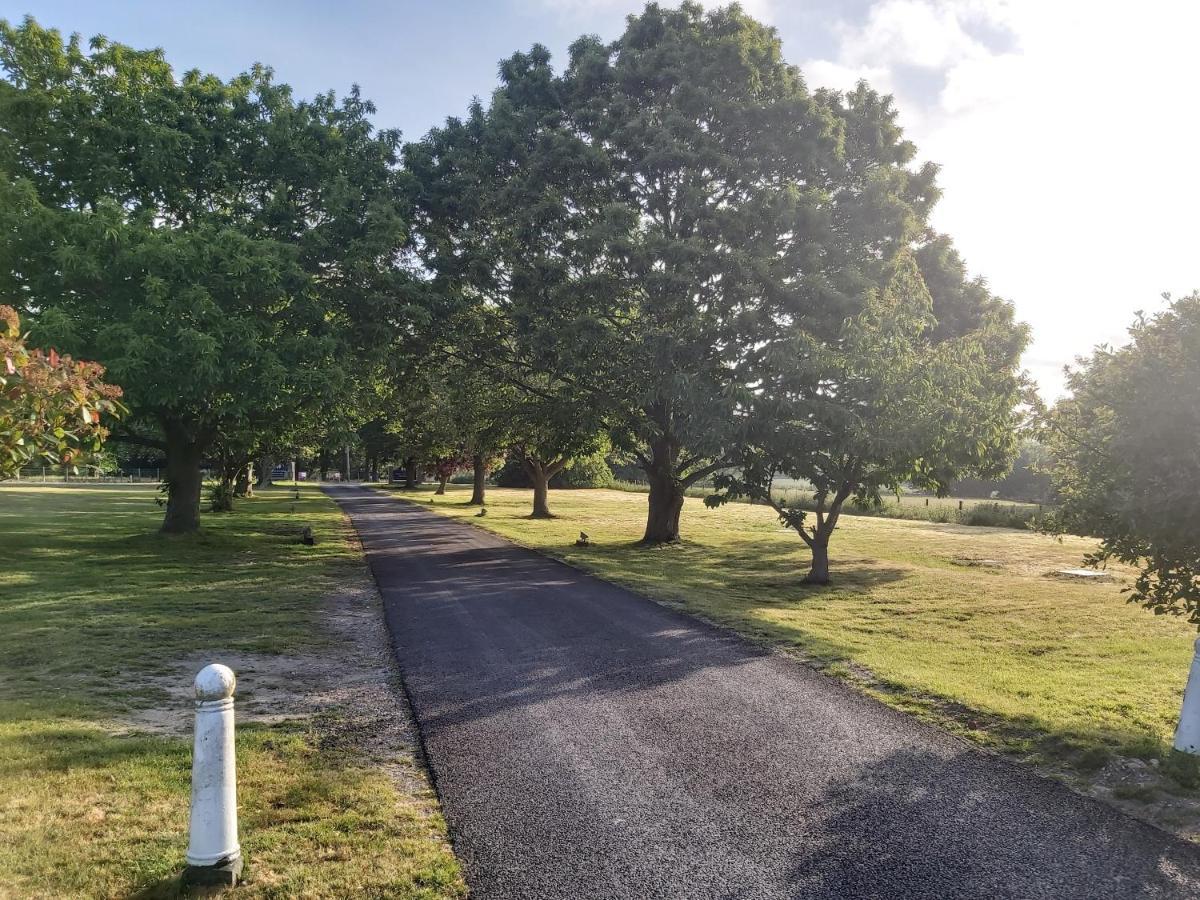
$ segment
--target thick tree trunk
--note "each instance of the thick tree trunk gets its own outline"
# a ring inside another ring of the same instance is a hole
[[[533,505],[531,518],[538,519],[549,519],[554,517],[548,506],[549,477],[540,466],[531,474],[531,479],[533,483]]]
[[[406,489],[412,490],[416,488],[419,483],[419,469],[417,461],[415,457],[409,457],[406,461]]]
[[[649,466],[645,467],[650,487],[648,499],[648,514],[646,528],[642,544],[653,545],[678,541],[680,537],[680,521],[684,498],[684,489],[676,477],[675,469],[677,452],[668,441],[664,440],[652,445]]]
[[[814,536],[811,544],[812,558],[810,569],[804,580],[805,584],[826,585],[830,583],[830,570],[828,549],[829,545],[829,534],[819,529]]]
[[[684,498],[683,491],[674,478],[669,476],[651,476],[648,500],[648,514],[646,528],[642,543],[651,545],[678,541],[680,537],[680,521]]]
[[[177,534],[191,533],[199,530],[199,511],[202,486],[201,463],[204,446],[193,438],[183,427],[175,423],[164,424],[167,448],[165,479],[167,490],[166,511],[161,529],[164,533]]]
[[[272,471],[274,466],[273,461],[269,456],[261,456],[258,461],[258,468],[256,486],[261,487],[269,487],[273,482]]]
[[[438,481],[438,486],[434,494],[440,496],[445,494],[446,490],[446,485],[449,479],[449,476],[439,476]]]
[[[533,487],[533,506],[530,518],[536,519],[550,519],[555,517],[550,510],[548,504],[549,481],[561,466],[553,465],[545,465],[541,461],[525,457],[522,462]]]
[[[468,505],[477,505],[481,506],[485,504],[485,498],[487,473],[487,460],[483,454],[476,454],[473,458],[474,475],[473,484],[473,492]]]

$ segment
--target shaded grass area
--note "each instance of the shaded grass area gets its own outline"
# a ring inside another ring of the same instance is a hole
[[[1113,754],[1144,759],[1166,757],[1188,669],[1194,632],[1179,620],[1156,617],[1126,602],[1120,591],[1131,573],[1115,569],[1112,583],[1078,582],[1051,576],[1058,569],[1078,566],[1091,542],[1077,538],[1058,539],[1022,531],[864,517],[844,517],[831,543],[834,584],[824,588],[801,584],[809,553],[795,534],[780,527],[770,509],[742,503],[708,511],[699,500],[688,499],[683,516],[683,543],[648,549],[635,543],[645,525],[645,497],[608,489],[551,492],[550,503],[557,520],[530,521],[528,491],[492,489],[485,519],[451,493],[430,508],[466,520],[804,658],[896,706],[938,722],[983,745],[1085,774],[1099,770]],[[590,535],[590,547],[573,546],[581,530]]]
[[[180,658],[232,650],[264,654],[337,653],[337,645],[320,627],[321,601],[345,578],[361,573],[362,559],[338,508],[315,488],[269,491],[239,505],[235,513],[205,516],[201,535],[172,538],[155,533],[161,514],[153,489],[134,486],[73,487],[0,487],[0,862],[0,896],[176,896],[186,847],[191,748],[187,737],[138,733],[122,725],[123,713],[169,701],[154,680],[174,670]],[[390,896],[420,898],[460,897],[465,892],[432,792],[401,790],[391,777],[351,750],[324,747],[311,722],[238,727],[239,803],[248,882],[237,894],[268,897]],[[296,540],[303,525],[312,525],[319,543],[307,548]]]

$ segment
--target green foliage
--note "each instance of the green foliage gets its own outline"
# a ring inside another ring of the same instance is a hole
[[[1130,330],[1131,343],[1119,349],[1100,347],[1067,376],[1071,396],[1059,401],[1046,418],[1042,437],[1053,453],[1052,476],[1061,501],[1049,529],[1100,537],[1100,548],[1086,559],[1090,565],[1116,560],[1141,568],[1129,598],[1159,614],[1181,615],[1200,626],[1200,500],[1195,489],[1200,480],[1200,457],[1196,452],[1196,437],[1200,432],[1200,406],[1195,401],[1200,388],[1200,295],[1194,294],[1172,302],[1167,310],[1153,316],[1140,315]]]
[[[1036,440],[1026,439],[1021,442],[1018,456],[1010,472],[1001,478],[990,480],[966,478],[956,480],[954,490],[957,495],[967,497],[988,497],[995,493],[998,498],[1040,503],[1053,502],[1054,496],[1049,470],[1052,466],[1052,460],[1048,449]]]
[[[613,474],[607,463],[605,451],[602,449],[575,459],[558,475],[562,487],[575,488],[609,488],[613,481]]]
[[[124,410],[117,398],[121,396],[121,388],[103,383],[103,366],[27,347],[20,329],[19,317],[11,307],[0,305],[0,480],[11,478],[27,463],[75,465],[96,461],[108,429],[101,424],[101,415],[119,416]]]
[[[863,311],[845,321],[838,341],[824,341],[799,322],[776,343],[763,346],[763,383],[747,405],[747,442],[738,472],[720,474],[715,481],[721,491],[709,499],[715,505],[735,496],[750,496],[772,504],[784,525],[795,529],[815,553],[811,581],[827,581],[822,559],[845,502],[853,497],[860,506],[878,505],[884,492],[896,493],[906,483],[944,495],[960,474],[997,475],[1005,470],[1016,450],[1017,405],[1022,385],[1017,368],[1026,330],[1013,324],[1011,307],[985,296],[959,295],[971,302],[985,301],[983,307],[957,310],[957,322],[970,330],[957,334],[934,319],[935,304],[915,255],[899,253],[882,287],[868,293]],[[815,524],[807,525],[808,509],[778,500],[771,487],[779,474],[808,481],[815,489]]]
[[[1011,528],[1018,529],[1039,527],[1040,519],[1036,508],[993,502],[973,504],[958,514],[956,521],[961,524],[975,526]]]
[[[339,102],[329,93],[301,102],[262,65],[227,81],[191,70],[177,79],[160,51],[141,51],[97,37],[86,48],[28,19],[19,27],[0,21],[0,285],[27,308],[38,339],[100,361],[124,389],[134,420],[161,431],[167,451],[194,462],[217,438],[246,447],[266,433],[277,436],[352,416],[344,404],[395,340],[399,322],[418,323],[423,319],[397,261],[407,239],[401,179],[395,166],[399,137],[394,131],[372,132],[372,106],[355,91]]]
[[[550,488],[606,488],[614,486],[613,473],[608,465],[605,453],[603,449],[575,458],[550,480]],[[497,471],[493,480],[498,487],[526,488],[531,486],[531,480],[518,455],[509,455],[501,469]]]
[[[867,477],[866,495],[905,468],[930,483],[971,468],[992,469],[992,449],[1008,454],[1004,415],[989,407],[984,395],[1009,401],[1011,376],[1002,374],[1024,341],[1007,308],[966,274],[947,239],[929,233],[925,221],[937,195],[932,164],[914,168],[915,147],[903,139],[891,101],[861,86],[851,93],[808,92],[797,70],[784,62],[776,34],[734,6],[706,13],[695,3],[671,10],[650,3],[611,45],[586,37],[572,45],[567,67],[556,76],[544,47],[511,57],[501,67],[502,83],[486,109],[480,103],[405,153],[421,191],[417,215],[425,263],[463,310],[486,310],[502,339],[490,355],[517,385],[547,378],[598,414],[617,448],[638,462],[651,484],[648,542],[678,538],[678,502],[688,488],[744,456],[748,407],[762,404],[761,385],[773,378],[802,377],[808,397],[823,363],[839,359],[847,319],[869,327],[897,265],[919,268],[924,306],[886,332],[859,327],[855,357],[861,369],[880,348],[892,365],[909,365],[893,348],[897,330],[922,331],[947,371],[954,353],[966,353],[980,378],[998,377],[993,387],[980,386],[939,432],[942,445],[956,445],[965,464],[935,472],[934,453],[905,433],[909,461],[891,460]],[[865,374],[842,362],[839,371],[854,384],[868,378],[885,393],[873,421],[918,409],[922,419],[888,429],[917,431],[938,417],[919,403],[896,406],[916,368]],[[822,434],[851,426],[844,416],[821,423]],[[991,417],[972,430],[961,423],[978,412]],[[950,377],[928,362],[920,378]],[[861,421],[850,441],[866,439]],[[792,364],[805,371],[780,376]]]
[[[210,483],[208,490],[207,498],[210,504],[210,511],[215,513],[222,512],[229,512],[233,510],[235,491],[233,484],[224,480]]]

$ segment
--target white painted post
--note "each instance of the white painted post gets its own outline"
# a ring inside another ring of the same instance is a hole
[[[1200,755],[1200,637],[1194,645],[1195,650],[1184,694],[1183,702],[1175,737],[1174,745],[1177,750]]]
[[[185,883],[195,885],[236,885],[242,868],[242,858],[237,836],[234,713],[235,674],[229,667],[211,663],[199,672],[195,680],[195,723],[189,844],[186,856]]]

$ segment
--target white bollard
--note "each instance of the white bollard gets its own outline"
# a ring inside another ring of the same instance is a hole
[[[235,673],[228,667],[211,663],[199,672],[195,680],[195,723],[189,844],[186,856],[185,883],[195,885],[236,885],[243,864],[237,833],[234,712]]]
[[[1200,637],[1195,644],[1195,651],[1184,694],[1183,702],[1174,742],[1175,749],[1194,754],[1200,754]]]

